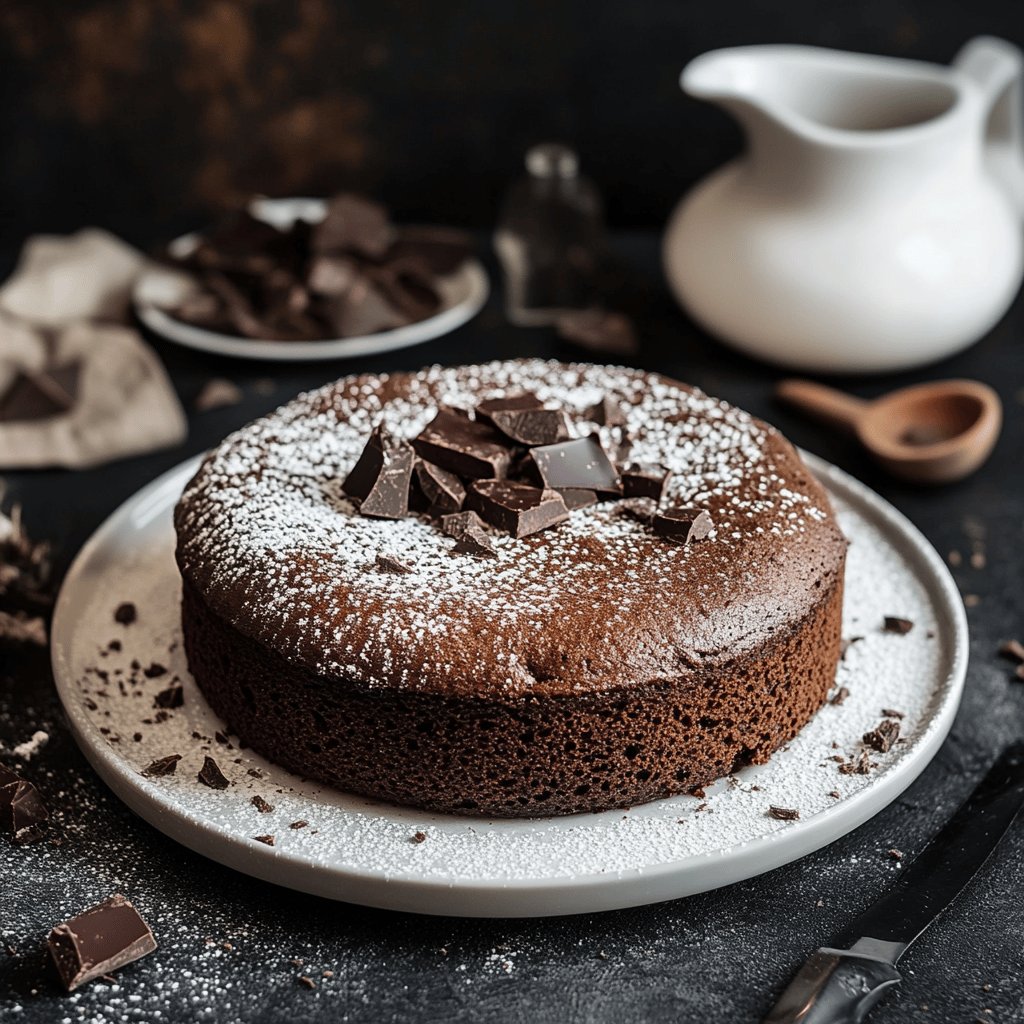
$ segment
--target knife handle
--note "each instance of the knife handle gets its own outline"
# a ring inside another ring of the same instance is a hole
[[[886,991],[900,982],[900,973],[888,962],[848,950],[821,948],[811,954],[762,1024],[859,1024]]]

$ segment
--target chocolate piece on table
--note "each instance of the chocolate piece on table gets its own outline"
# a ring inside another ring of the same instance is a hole
[[[493,413],[504,411],[519,411],[543,408],[543,402],[532,392],[523,391],[509,395],[494,397],[482,400],[475,406],[476,418],[491,422]]]
[[[462,483],[456,475],[441,467],[418,459],[414,466],[416,480],[431,512],[435,514],[453,513],[459,511],[464,503],[466,492]]]
[[[598,495],[594,490],[580,488],[561,488],[559,492],[568,510],[573,511],[590,507],[598,502]]]
[[[527,446],[548,445],[569,439],[570,435],[566,415],[560,410],[539,407],[519,410],[492,410],[489,418],[496,428],[514,441]]]
[[[178,754],[172,754],[161,758],[153,760],[148,767],[143,770],[141,774],[147,777],[163,777],[175,773],[177,764],[182,759],[182,755]]]
[[[408,514],[409,491],[414,457],[412,449],[404,441],[395,441],[378,426],[373,432],[358,460],[342,484],[342,491],[360,501],[359,510],[361,514],[381,518],[402,518]]]
[[[157,947],[152,931],[124,895],[116,894],[107,900],[56,926],[49,935],[48,946],[63,986],[69,992],[88,981],[116,970],[154,951]]]
[[[712,519],[705,510],[680,506],[674,506],[655,514],[653,525],[654,532],[661,537],[676,543],[686,544],[700,540],[707,536],[713,527]]]
[[[435,417],[412,442],[413,448],[422,459],[465,478],[496,478],[504,476],[512,459],[512,451],[498,432],[489,424],[469,419],[461,413],[441,407]]]
[[[890,633],[894,633],[900,635],[906,635],[913,629],[914,623],[908,619],[895,616],[885,616],[883,622],[883,631]]]
[[[626,422],[625,414],[620,404],[605,393],[600,401],[587,410],[585,417],[588,421],[604,426],[623,426]]]
[[[395,232],[385,208],[380,204],[351,193],[342,193],[329,200],[324,218],[313,227],[311,237],[312,249],[316,252],[353,252],[363,256],[378,259],[384,256],[394,241]]]
[[[640,463],[632,463],[620,470],[624,497],[648,497],[658,501],[661,497],[670,475],[668,470],[660,464]]]
[[[562,522],[568,518],[568,511],[563,500],[557,492],[513,481],[499,480],[479,480],[472,483],[467,495],[467,504],[479,513],[486,522],[518,538],[524,537]]]
[[[6,767],[0,765],[0,830],[13,834],[18,843],[30,842],[42,836],[39,827],[49,818],[48,810],[34,785]]]
[[[378,553],[375,559],[376,566],[383,572],[394,574],[410,574],[414,572],[413,567],[397,558],[388,554]]]
[[[155,695],[153,703],[154,708],[172,709],[180,707],[184,705],[183,687],[180,684],[171,686],[166,689],[159,692]]]
[[[212,789],[223,790],[228,788],[229,782],[222,772],[216,761],[211,757],[207,755],[204,759],[204,764],[197,774],[198,781]]]
[[[556,331],[563,339],[577,344],[592,351],[624,355],[633,355],[640,349],[632,321],[623,314],[596,309],[564,312],[556,321]]]
[[[592,436],[531,448],[529,457],[544,486],[556,490],[566,488],[595,490],[600,496],[621,496],[621,484],[615,468],[597,437]]]
[[[81,360],[37,372],[19,372],[4,392],[0,396],[0,422],[31,421],[51,418],[68,412],[75,404],[81,367]]]

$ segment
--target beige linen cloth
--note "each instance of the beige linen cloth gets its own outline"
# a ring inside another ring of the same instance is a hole
[[[88,228],[68,237],[37,236],[26,243],[14,273],[0,289],[0,396],[23,373],[37,373],[79,362],[78,387],[74,405],[66,412],[44,419],[0,422],[0,469],[54,466],[84,468],[182,443],[187,433],[186,418],[161,362],[136,331],[127,326],[132,286],[148,264],[141,254],[105,231]]]

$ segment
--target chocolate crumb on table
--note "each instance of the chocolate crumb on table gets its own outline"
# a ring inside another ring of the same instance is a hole
[[[913,629],[914,623],[908,619],[896,616],[892,616],[886,615],[883,621],[883,631],[889,633],[900,635],[906,635]]]
[[[783,807],[775,805],[770,805],[767,812],[768,816],[776,820],[789,821],[798,820],[800,817],[799,809]]]
[[[54,927],[49,936],[48,946],[62,984],[68,992],[93,979],[102,977],[154,951],[157,947],[152,931],[133,906],[122,894],[116,894],[105,901]]]

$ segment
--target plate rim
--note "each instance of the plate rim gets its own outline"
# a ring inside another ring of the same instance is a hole
[[[463,279],[466,295],[460,302],[417,322],[368,335],[307,341],[249,339],[196,326],[177,319],[155,303],[143,297],[145,271],[137,280],[132,290],[132,305],[140,321],[161,338],[184,347],[217,355],[261,361],[319,361],[348,359],[385,353],[426,343],[450,333],[476,316],[486,303],[490,293],[489,278],[481,260],[469,256],[460,267],[442,279],[448,282]],[[251,210],[280,208],[296,210],[295,216],[317,207],[326,208],[326,201],[320,197],[256,197],[248,205]],[[167,247],[183,244],[199,236],[199,232],[189,232],[172,240]]]
[[[93,555],[116,532],[120,519],[140,507],[157,516],[165,506],[165,490],[191,477],[204,455],[192,456],[155,478],[119,505],[90,536],[67,570],[54,610],[51,637],[51,658],[56,688],[75,740],[88,761],[118,798],[149,824],[197,853],[256,878],[315,895],[385,909],[431,914],[490,918],[557,916],[633,907],[687,896],[751,878],[810,854],[849,833],[889,805],[918,778],[937,753],[950,730],[961,701],[968,660],[969,638],[966,612],[952,576],[936,550],[907,517],[861,481],[817,456],[801,452],[810,469],[825,485],[901,538],[903,553],[927,589],[943,626],[950,625],[948,671],[934,686],[943,698],[914,747],[897,766],[876,776],[875,781],[835,805],[756,838],[677,859],[624,871],[538,879],[464,880],[454,876],[424,878],[415,872],[347,867],[296,852],[288,852],[254,844],[219,823],[186,815],[172,797],[128,768],[109,746],[99,746],[87,734],[90,720],[72,698],[75,674],[57,637],[74,626],[67,622],[70,589]],[[703,880],[693,883],[703,867]]]

